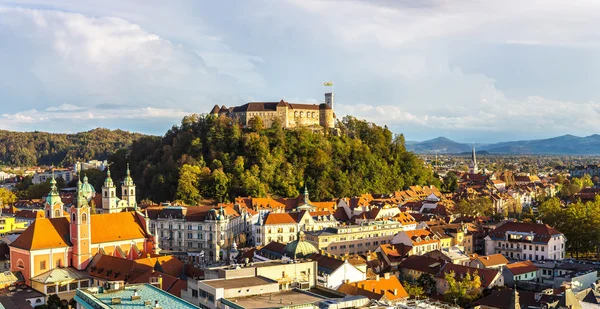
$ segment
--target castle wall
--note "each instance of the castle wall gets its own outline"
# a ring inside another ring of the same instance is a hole
[[[303,126],[320,125],[320,111],[312,109],[289,109],[287,114],[289,121],[289,127],[291,128],[299,126]]]

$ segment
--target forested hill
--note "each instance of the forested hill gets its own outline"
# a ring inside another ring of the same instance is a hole
[[[0,130],[0,164],[15,166],[48,165],[67,166],[79,160],[104,159],[120,149],[130,147],[133,141],[145,135],[119,130],[111,130],[98,128],[90,131],[73,134],[57,134],[41,132],[16,132]]]
[[[261,123],[254,123],[253,128],[243,129],[228,118],[202,115],[191,115],[183,119],[180,126],[175,126],[162,137],[147,137],[134,142],[129,153],[122,151],[111,157],[115,167],[111,169],[115,179],[122,179],[126,160],[131,163],[132,171],[140,197],[157,201],[180,200],[192,205],[202,198],[215,198],[221,201],[231,201],[238,196],[265,196],[296,197],[305,183],[314,201],[328,198],[353,196],[369,192],[387,193],[415,184],[436,183],[432,173],[417,156],[405,149],[403,135],[394,136],[388,129],[349,117],[340,122],[341,130],[340,136],[312,132],[308,129],[285,130],[278,124],[269,129],[263,129]]]

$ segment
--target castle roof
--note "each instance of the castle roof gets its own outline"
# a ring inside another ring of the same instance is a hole
[[[235,112],[255,112],[272,111],[276,111],[277,106],[286,106],[292,109],[307,110],[319,110],[320,106],[317,104],[312,104],[290,103],[286,102],[282,100],[278,102],[250,102],[243,105],[234,107],[232,111]]]

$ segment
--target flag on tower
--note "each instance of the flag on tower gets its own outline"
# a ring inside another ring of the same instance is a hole
[[[333,82],[331,81],[326,81],[325,83],[324,81],[324,86],[333,86]]]

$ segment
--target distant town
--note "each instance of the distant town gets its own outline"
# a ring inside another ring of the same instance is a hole
[[[474,147],[470,155],[422,155],[422,163],[437,176],[438,185],[416,185],[391,192],[371,192],[355,196],[342,196],[322,201],[314,200],[306,185],[297,197],[240,196],[229,202],[208,202],[196,205],[165,201],[159,203],[140,199],[128,163],[121,179],[112,178],[115,170],[107,160],[91,160],[60,168],[51,166],[7,167],[0,173],[2,206],[1,243],[4,287],[8,292],[0,296],[20,308],[67,304],[79,308],[119,308],[138,305],[154,308],[512,308],[597,308],[600,296],[596,288],[599,279],[600,257],[600,167],[593,158],[510,156],[478,156]],[[90,182],[87,175],[104,175],[99,191]],[[21,198],[41,191],[40,198]]]

